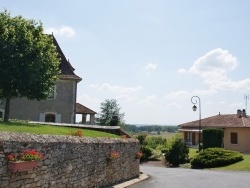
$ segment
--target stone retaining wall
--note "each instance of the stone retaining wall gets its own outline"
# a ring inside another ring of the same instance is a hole
[[[0,188],[15,188],[19,187],[26,188],[34,188],[38,187],[47,188],[78,188],[82,187],[86,188],[91,187],[104,187],[116,184],[139,176],[139,161],[134,157],[139,150],[139,143],[136,139],[130,138],[123,139],[117,138],[92,138],[72,136],[44,135],[39,135],[24,133],[14,133],[0,132]],[[26,172],[9,172],[7,167],[8,161],[6,157],[9,153],[24,151],[26,149],[34,149],[44,154],[44,159],[39,162],[37,169]],[[117,151],[120,153],[120,157],[116,159],[108,160],[111,151]]]

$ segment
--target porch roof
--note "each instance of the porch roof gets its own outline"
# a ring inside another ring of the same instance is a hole
[[[199,132],[199,129],[178,129],[179,132]],[[203,131],[201,129],[200,133],[201,132]]]
[[[76,103],[76,114],[98,114],[96,112],[81,104],[80,103]]]

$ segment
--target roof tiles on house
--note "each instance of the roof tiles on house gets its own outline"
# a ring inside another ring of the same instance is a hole
[[[53,42],[57,50],[60,60],[59,68],[61,72],[59,76],[62,79],[73,79],[78,81],[78,82],[82,80],[82,78],[81,78],[74,73],[74,69],[75,70],[70,63],[66,58],[59,45],[54,36],[52,34]]]
[[[201,128],[213,127],[216,128],[241,127],[241,128],[246,127],[250,127],[250,116],[246,115],[245,117],[243,116],[238,117],[238,115],[236,114],[228,114],[224,115],[218,114],[220,115],[212,116],[207,118],[201,119]],[[185,123],[178,125],[182,128],[191,128],[198,127],[199,125],[199,120],[194,121]]]

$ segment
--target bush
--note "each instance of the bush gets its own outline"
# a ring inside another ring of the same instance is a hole
[[[173,166],[178,166],[187,162],[188,160],[188,156],[189,150],[187,145],[185,141],[178,135],[177,135],[170,144],[168,148],[162,150],[162,154],[163,152],[165,154],[165,158],[167,162]]]
[[[154,136],[152,137],[147,137],[146,140],[147,146],[149,146],[151,148],[155,149],[158,147],[156,146],[163,145],[167,142],[166,138],[165,138],[158,136]]]
[[[141,146],[141,150],[143,154],[141,158],[141,160],[148,160],[152,155],[153,150],[149,147],[147,146]]]
[[[233,164],[242,160],[243,160],[243,156],[241,153],[234,151],[227,150],[222,148],[209,148],[200,152],[196,157],[191,160],[191,164],[192,168],[208,168],[219,167],[228,165]]]
[[[203,140],[202,141],[203,145],[203,149],[205,149],[215,147],[219,147],[221,148],[223,144],[223,133],[224,133],[222,129],[212,128],[207,128],[202,131],[202,133],[203,137],[202,135]]]

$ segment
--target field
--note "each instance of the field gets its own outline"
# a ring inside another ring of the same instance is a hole
[[[166,140],[170,139],[176,135],[178,133],[165,132],[161,132],[161,134],[160,135],[156,134],[147,134],[147,137],[162,137],[168,139]]]

